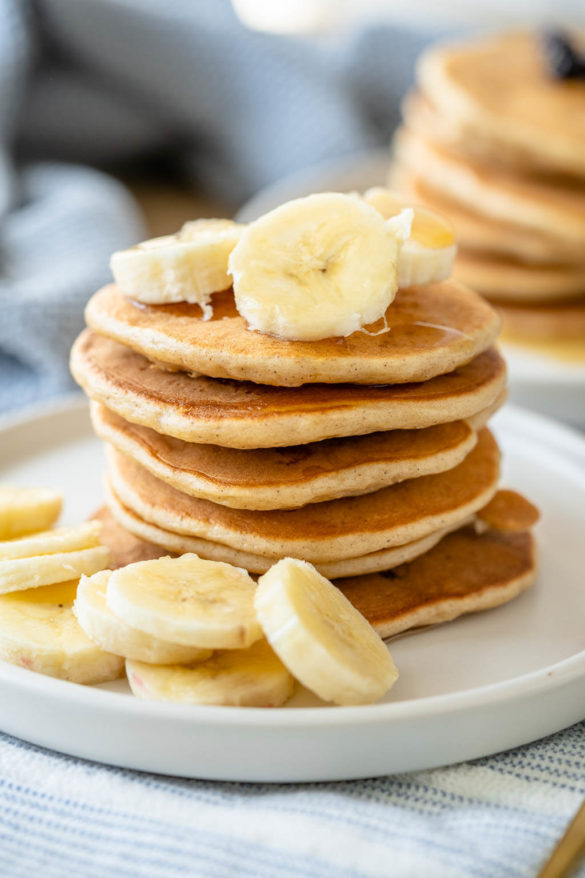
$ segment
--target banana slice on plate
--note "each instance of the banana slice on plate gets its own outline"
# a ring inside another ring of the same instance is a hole
[[[132,248],[114,253],[110,265],[118,288],[123,295],[147,304],[168,304],[182,301],[199,305],[204,313],[204,319],[209,319],[212,314],[210,300],[213,293],[228,289],[231,285],[231,279],[227,272],[229,255],[239,240],[244,226],[227,219],[203,219],[186,223],[176,235],[169,235],[145,241]]]
[[[354,705],[374,702],[390,689],[399,676],[387,647],[368,622],[336,587],[315,570],[310,563],[285,557],[259,579],[255,597],[255,605],[259,621],[271,646],[294,677],[323,700],[342,705]]]
[[[308,341],[337,336],[346,336],[383,317],[398,288],[397,266],[400,246],[411,230],[408,212],[385,223],[379,212],[355,195],[325,193],[292,200],[266,214],[245,228],[229,259],[229,271],[232,275],[236,307],[251,329],[269,333],[284,339]]]
[[[398,263],[398,282],[400,288],[442,281],[450,276],[457,248],[455,230],[451,223],[443,216],[425,207],[409,204],[407,199],[388,189],[381,187],[374,187],[364,193],[364,201],[379,211],[383,218],[389,220],[408,207],[413,208],[413,217],[410,235],[401,248]]]
[[[173,664],[190,663],[208,659],[211,655],[211,650],[178,645],[160,639],[131,627],[113,614],[106,603],[106,589],[112,571],[104,570],[89,577],[81,576],[73,608],[78,622],[90,639],[106,651],[138,661],[153,664]]]
[[[0,659],[43,674],[85,684],[95,684],[118,678],[123,674],[124,660],[103,650],[89,639],[78,623],[73,612],[73,602],[77,586],[77,580],[69,582],[0,596]]]
[[[101,529],[101,524],[97,521],[90,521],[75,526],[58,528],[11,540],[0,542],[0,561],[73,551],[98,546]]]
[[[36,588],[79,578],[83,574],[90,575],[105,568],[110,564],[111,556],[109,549],[101,544],[93,547],[76,550],[0,560],[0,594]],[[6,543],[3,550],[6,551]]]
[[[24,488],[5,485],[0,485],[0,539],[5,540],[46,529],[52,526],[60,515],[62,504],[62,497],[60,493],[49,489],[41,488]]]
[[[204,560],[191,552],[178,558],[165,557],[154,560],[133,563],[112,573],[107,586],[106,601],[113,613],[132,627],[173,643],[205,649],[235,649],[246,648],[261,637],[262,632],[255,616],[254,601],[255,583],[246,571],[226,563]]]
[[[135,695],[143,699],[162,700],[202,705],[279,707],[292,695],[295,681],[264,638],[246,649],[222,651],[216,653],[207,661],[191,666],[157,666],[130,660],[126,661],[126,671],[130,687]]]

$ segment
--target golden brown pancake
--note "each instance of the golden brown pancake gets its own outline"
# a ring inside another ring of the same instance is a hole
[[[516,597],[535,581],[537,573],[534,539],[530,533],[505,534],[489,531],[479,536],[471,526],[448,535],[433,549],[409,563],[385,573],[340,580],[336,583],[353,605],[364,615],[384,639],[409,629],[450,621],[463,614],[493,608]]]
[[[568,342],[575,345],[575,351],[581,346],[585,357],[585,301],[568,304],[545,305],[512,303],[498,303],[498,309],[502,315],[504,327],[503,338],[512,340],[533,341],[544,345],[554,345]]]
[[[490,145],[494,151],[517,155],[524,164],[585,177],[585,82],[579,79],[563,80],[551,75],[541,43],[540,35],[535,31],[502,34],[458,45],[439,47],[424,53],[418,64],[417,79],[422,89],[443,117],[467,136]],[[573,32],[571,36],[579,45],[581,51],[585,51],[585,33]]]
[[[97,435],[123,452],[156,476],[178,490],[196,497],[239,509],[286,509],[346,496],[364,494],[407,479],[447,470],[459,464],[476,443],[476,434],[466,421],[456,421],[419,430],[390,431],[363,436],[332,439],[306,445],[269,449],[245,450],[185,442],[126,421],[95,402],[91,408],[92,422]]]
[[[240,550],[228,545],[169,531],[144,520],[125,506],[110,487],[106,484],[106,496],[110,514],[124,530],[149,543],[161,547],[163,551],[180,554],[193,552],[206,559],[227,563],[244,568],[255,574],[265,573],[274,563],[276,559]],[[357,557],[333,561],[314,562],[316,567],[327,578],[348,577],[386,570],[411,560],[432,548],[448,533],[464,524],[471,523],[476,519],[470,515],[464,522],[440,530],[404,545],[381,550]]]
[[[475,210],[460,204],[427,185],[415,174],[395,163],[391,171],[391,184],[418,203],[424,204],[448,217],[455,226],[460,247],[471,250],[514,257],[534,264],[547,263],[564,263],[585,266],[585,257],[583,242],[571,242],[560,236],[531,229],[502,220],[498,220],[482,215],[480,205]]]
[[[557,180],[514,175],[453,156],[444,149],[402,127],[394,138],[394,151],[399,165],[405,167],[433,189],[452,200],[491,219],[519,225],[546,234],[564,238],[574,246],[581,246],[585,240],[585,184],[567,183]]]
[[[337,581],[337,585],[374,626],[381,636],[388,637],[409,629],[451,620],[460,614],[491,608],[511,599],[532,584],[536,576],[536,564],[533,540],[531,534],[502,534],[490,532],[479,535],[471,528],[466,528],[443,538],[439,544],[424,555],[386,575],[376,573]],[[102,522],[102,539],[113,554],[112,568],[143,560],[147,560],[170,553],[165,549],[138,538],[124,529],[106,508],[94,516]]]
[[[477,513],[478,522],[500,532],[511,533],[525,532],[535,525],[540,517],[538,509],[528,500],[516,491],[508,489],[500,489],[488,504]]]
[[[527,301],[533,303],[548,303],[573,300],[585,300],[585,266],[576,266],[521,263],[509,257],[484,254],[462,249],[458,252],[454,272],[457,277],[466,283],[472,284],[483,295],[494,301]]]
[[[299,509],[270,511],[238,510],[192,497],[178,491],[155,477],[134,461],[112,448],[108,448],[108,483],[122,503],[141,518],[166,530],[225,544],[240,550],[275,558],[289,555],[311,561],[337,561],[405,544],[461,522],[487,504],[497,490],[500,455],[496,442],[488,429],[479,432],[476,446],[457,467],[446,472],[408,480],[366,495],[312,504]]]
[[[193,378],[181,372],[173,373],[156,368],[144,357],[111,340],[85,331],[77,340],[72,350],[71,367],[74,377],[92,399],[100,402],[126,420],[183,440],[241,448],[260,448],[304,444],[338,436],[359,435],[387,430],[420,428],[471,417],[494,403],[505,387],[506,376],[504,361],[494,348],[480,355],[467,365],[423,383],[383,386],[311,384],[298,388],[285,388],[200,377]]]
[[[499,332],[499,318],[477,294],[450,280],[400,291],[387,312],[388,332],[374,335],[359,331],[346,338],[333,338],[307,342],[282,340],[260,332],[247,330],[245,321],[237,312],[231,291],[215,294],[212,301],[214,311],[212,319],[203,321],[200,306],[186,304],[147,306],[125,299],[112,284],[94,295],[86,307],[86,320],[90,328],[131,348],[152,360],[172,367],[213,377],[237,379],[278,386],[297,386],[308,383],[392,384],[426,380],[461,366],[491,345]]]

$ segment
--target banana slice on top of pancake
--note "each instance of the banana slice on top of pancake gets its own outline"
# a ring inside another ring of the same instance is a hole
[[[407,207],[412,207],[413,217],[410,235],[402,244],[398,262],[398,279],[400,288],[438,282],[450,277],[457,249],[455,230],[450,221],[437,212],[421,206],[414,206],[403,196],[383,187],[373,187],[365,192],[363,197],[366,202],[378,210],[385,219],[390,220]]]
[[[113,254],[110,265],[118,287],[124,295],[146,304],[169,304],[183,301],[200,305],[203,311],[203,320],[212,316],[210,302],[211,294],[230,288],[231,280],[227,272],[228,259],[245,226],[226,219],[203,219],[186,223],[178,233],[144,241],[136,246]]]
[[[398,290],[397,263],[401,245],[410,233],[411,212],[404,211],[387,222],[358,196],[338,193],[321,193],[290,201],[265,214],[247,227],[230,256],[228,269],[232,275],[237,310],[246,320],[249,327],[288,340],[311,341],[332,337],[345,337],[383,317]]]

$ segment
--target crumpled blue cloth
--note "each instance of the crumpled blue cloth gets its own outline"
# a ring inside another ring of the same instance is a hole
[[[0,0],[0,411],[69,389],[68,349],[82,326],[82,309],[89,296],[110,277],[108,264],[111,251],[129,246],[145,235],[141,219],[127,191],[103,170],[157,156],[176,165],[195,185],[236,206],[267,184],[304,167],[387,143],[399,114],[399,101],[412,79],[414,59],[428,38],[423,34],[383,25],[338,38],[308,40],[257,33],[241,25],[228,0]]]

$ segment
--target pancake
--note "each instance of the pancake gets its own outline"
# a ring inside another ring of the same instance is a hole
[[[566,239],[573,247],[585,243],[585,184],[560,185],[562,181],[514,175],[453,156],[438,146],[403,128],[395,135],[394,152],[399,163],[417,176],[427,185],[449,198],[492,219],[514,224]]]
[[[477,513],[477,527],[486,527],[500,532],[513,533],[525,532],[536,524],[540,516],[537,507],[516,491],[508,489],[500,489],[488,504]]]
[[[578,80],[559,80],[550,74],[538,33],[517,32],[494,36],[460,45],[439,47],[424,53],[418,64],[417,78],[422,90],[451,125],[476,140],[490,145],[494,151],[512,154],[529,166],[585,177],[585,82]],[[580,43],[580,50],[585,52],[585,34],[575,32],[570,35]]]
[[[504,361],[494,348],[482,354],[470,363],[450,373],[422,383],[374,387],[351,385],[306,385],[300,388],[284,388],[191,376],[157,369],[144,357],[109,339],[84,331],[73,346],[71,362],[72,373],[89,397],[100,402],[126,420],[183,440],[239,448],[256,448],[299,445],[339,436],[358,435],[388,430],[426,427],[469,417],[492,405],[505,388],[506,377]]]
[[[402,565],[390,575],[372,574],[336,581],[337,585],[384,638],[409,629],[451,620],[461,614],[491,608],[510,600],[533,583],[536,576],[536,564],[533,540],[531,534],[503,534],[489,532],[479,535],[470,527],[445,537],[432,549],[411,563]],[[167,554],[166,549],[141,539],[125,530],[107,509],[102,509],[95,517],[102,522],[102,540],[111,549],[113,568]]]
[[[455,275],[466,283],[473,284],[476,290],[491,299],[499,301],[528,301],[532,303],[562,301],[585,299],[585,266],[580,267],[561,265],[534,265],[518,262],[513,259],[478,253],[461,249],[458,253],[454,271]]]
[[[568,241],[563,238],[501,220],[494,220],[443,195],[423,182],[419,176],[396,164],[391,171],[391,185],[421,204],[425,204],[450,219],[455,226],[459,244],[463,248],[479,252],[496,253],[532,263],[560,263],[575,264],[584,267],[585,259],[583,244]]]
[[[522,342],[532,341],[543,346],[550,345],[561,345],[566,342],[573,346],[576,353],[580,349],[585,359],[585,300],[568,304],[545,305],[512,303],[498,303],[498,307],[503,319],[503,340],[518,340]]]
[[[476,443],[475,431],[463,420],[419,430],[391,431],[358,437],[339,438],[299,446],[271,449],[243,450],[185,442],[126,421],[97,403],[91,409],[93,427],[98,436],[122,451],[157,477],[178,490],[195,497],[241,509],[286,509],[346,496],[361,495],[404,480],[451,469],[459,464]]]
[[[346,338],[335,338],[306,342],[281,340],[267,334],[248,330],[245,320],[236,312],[232,291],[215,294],[212,300],[213,318],[204,322],[199,305],[180,304],[159,306],[143,305],[124,298],[112,284],[93,296],[86,309],[86,321],[90,328],[127,346],[158,363],[212,377],[229,378],[279,386],[297,386],[308,383],[392,384],[427,380],[463,365],[490,346],[499,332],[499,318],[477,294],[450,280],[400,291],[387,312],[388,332],[374,335],[359,331]],[[372,330],[383,328],[381,320]]]
[[[308,505],[299,509],[270,511],[238,510],[188,496],[156,478],[134,461],[112,448],[108,448],[108,483],[122,503],[141,518],[165,530],[228,545],[239,550],[274,558],[293,556],[316,562],[342,560],[405,544],[461,522],[487,504],[497,490],[500,454],[495,440],[486,428],[479,432],[476,446],[457,467],[446,472],[408,480],[369,494]]]
[[[142,519],[123,504],[112,489],[106,486],[108,513],[121,527],[124,531],[159,548],[159,554],[167,552],[179,554],[193,552],[206,559],[228,563],[244,568],[255,575],[265,573],[277,559],[239,550],[230,546],[196,537],[191,537],[165,530]],[[431,549],[448,533],[462,525],[458,523],[451,528],[445,528],[404,545],[382,550],[358,557],[334,561],[315,562],[316,569],[329,578],[348,577],[386,570],[407,562]],[[471,523],[475,518],[471,515],[463,524]]]
[[[504,534],[492,531],[478,535],[473,528],[465,528],[447,536],[434,548],[410,563],[386,572],[337,581],[337,585],[354,606],[368,619],[381,637],[387,638],[407,630],[450,621],[464,614],[493,608],[511,600],[535,582],[537,574],[537,565],[534,540],[530,533]]]

